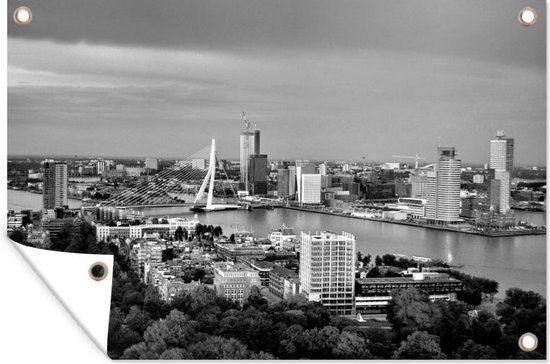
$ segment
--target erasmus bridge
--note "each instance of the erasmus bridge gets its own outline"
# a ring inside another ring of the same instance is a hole
[[[202,211],[211,211],[237,209],[240,205],[227,203],[227,199],[236,201],[236,191],[223,168],[217,168],[216,147],[215,139],[212,139],[212,143],[193,154],[176,163],[172,167],[165,169],[134,186],[125,189],[100,205],[105,206],[128,207],[153,206],[191,206],[191,210]],[[214,197],[219,200],[223,202],[215,202]]]

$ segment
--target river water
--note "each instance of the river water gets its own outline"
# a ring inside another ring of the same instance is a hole
[[[267,237],[272,228],[279,228],[284,224],[299,231],[312,231],[328,230],[338,232],[345,231],[356,235],[357,250],[373,256],[391,253],[420,256],[443,260],[456,265],[463,265],[462,271],[474,275],[493,279],[499,282],[499,296],[503,297],[505,290],[514,287],[535,291],[546,296],[546,236],[542,235],[492,238],[446,231],[433,230],[422,228],[299,211],[280,208],[272,210],[257,209],[253,211],[237,210],[199,214],[200,223],[221,226],[227,236],[237,229],[252,229],[258,237]],[[41,209],[41,195],[22,191],[8,190],[8,209],[18,210],[26,208]],[[187,207],[169,207],[167,208],[140,208],[146,216],[193,216]],[[546,213],[515,211],[516,218],[540,225],[546,225]],[[69,203],[78,205],[79,201],[74,200]]]

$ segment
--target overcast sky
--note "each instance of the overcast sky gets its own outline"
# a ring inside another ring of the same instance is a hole
[[[515,164],[545,164],[545,118],[545,4],[543,0],[91,0],[8,0],[9,14],[23,2],[33,10],[33,23],[23,28],[8,20],[8,120],[9,154],[78,155],[184,157],[206,146],[215,137],[221,158],[238,158],[239,132],[243,129],[242,109],[262,132],[262,152],[274,159],[361,160],[393,161],[392,155],[420,155],[434,160],[438,143],[455,146],[464,162],[486,162],[489,142],[499,128],[515,140]],[[516,19],[518,11],[527,4],[539,10],[538,23],[532,27],[521,26]]]

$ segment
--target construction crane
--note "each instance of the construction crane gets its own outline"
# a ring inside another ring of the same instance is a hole
[[[426,158],[422,157],[421,157],[417,154],[414,156],[393,156],[393,158],[399,158],[410,159],[414,159],[415,161],[415,169],[417,169],[419,168],[418,164],[419,160],[426,160]]]
[[[244,111],[242,111],[242,117],[245,124],[246,130],[249,131],[250,127],[250,121],[248,121]]]

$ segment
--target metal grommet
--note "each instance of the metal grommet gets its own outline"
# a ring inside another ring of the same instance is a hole
[[[32,12],[30,8],[26,6],[21,6],[16,9],[15,10],[13,14],[13,19],[16,24],[21,25],[28,25],[32,20]]]
[[[519,12],[517,17],[520,24],[524,25],[525,26],[531,26],[535,24],[537,20],[538,16],[536,10],[531,7],[523,7]]]
[[[108,268],[107,267],[104,263],[100,262],[95,262],[90,266],[89,271],[89,275],[93,280],[100,281],[107,277],[108,272]]]
[[[538,338],[533,334],[528,332],[524,334],[519,338],[518,343],[520,349],[525,352],[529,352],[533,351],[537,348],[538,344]]]

